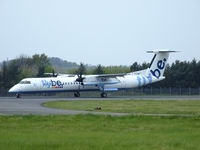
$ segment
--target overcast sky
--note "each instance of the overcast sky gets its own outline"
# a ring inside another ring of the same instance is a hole
[[[68,0],[0,0],[0,61],[11,59],[18,57],[22,54],[30,56],[36,53],[40,54],[44,53],[50,57],[59,57],[65,60],[76,62],[81,62],[96,65],[96,64],[109,65],[130,65],[137,60],[140,64],[145,61],[148,62],[152,59],[152,54],[147,54],[146,51],[149,50],[161,48],[181,51],[181,53],[172,54],[169,61],[172,62],[177,59],[182,61],[186,60],[190,61],[194,58],[200,61],[200,0]]]

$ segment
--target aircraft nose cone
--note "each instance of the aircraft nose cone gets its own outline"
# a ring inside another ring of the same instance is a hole
[[[11,93],[14,91],[13,88],[14,87],[10,88],[8,92]]]
[[[11,93],[12,93],[16,92],[16,87],[14,86],[10,88],[8,92]]]

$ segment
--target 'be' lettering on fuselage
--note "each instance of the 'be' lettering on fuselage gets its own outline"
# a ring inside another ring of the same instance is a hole
[[[161,69],[162,71],[165,67],[166,58],[162,59],[164,60],[159,60],[157,63],[157,69],[154,70],[150,70],[151,74],[157,78],[158,80],[161,75]]]
[[[44,88],[46,85],[47,88],[51,88],[49,87],[54,88],[63,88],[64,83],[63,83],[59,80],[56,81],[52,80],[48,81],[46,80],[42,80],[42,84]]]

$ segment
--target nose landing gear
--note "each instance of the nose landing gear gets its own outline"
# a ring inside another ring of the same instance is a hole
[[[20,98],[21,96],[18,92],[16,95],[16,98]]]
[[[103,98],[107,97],[107,93],[103,92],[101,94],[102,99]]]
[[[80,92],[76,92],[75,94],[74,92],[74,97],[80,97]]]

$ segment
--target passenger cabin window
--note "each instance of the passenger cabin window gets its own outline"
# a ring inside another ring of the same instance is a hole
[[[29,81],[22,81],[18,84],[31,84],[31,82]]]

